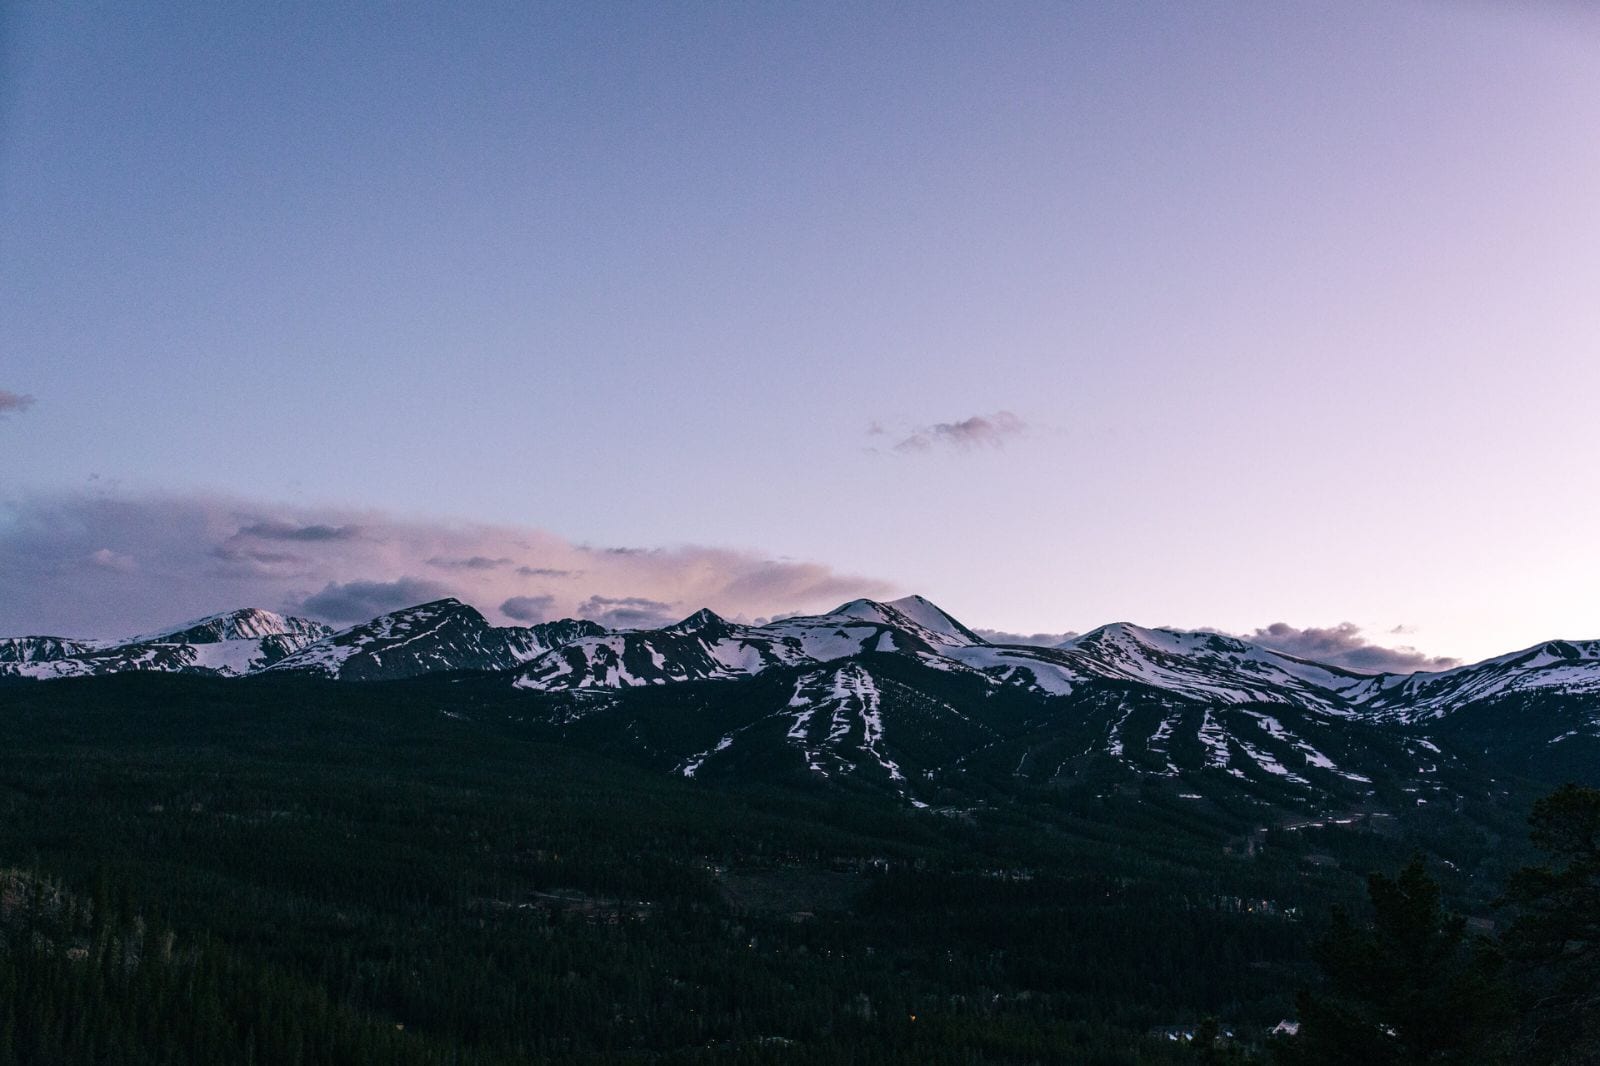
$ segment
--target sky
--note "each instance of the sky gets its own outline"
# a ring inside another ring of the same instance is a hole
[[[1421,648],[1421,657],[1477,659],[1554,637],[1600,638],[1600,136],[1600,14],[1569,2],[821,4],[124,4],[21,1],[0,6],[0,632],[113,636],[247,603],[340,621],[436,593],[460,595],[504,623],[580,612],[615,624],[644,624],[706,606],[746,619],[825,608],[855,595],[924,594],[969,624],[1020,634],[1073,632],[1118,620],[1255,635],[1294,648]]]

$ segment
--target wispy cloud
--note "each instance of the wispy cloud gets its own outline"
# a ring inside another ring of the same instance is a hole
[[[460,570],[491,570],[512,566],[515,560],[504,556],[493,558],[481,555],[475,555],[464,558],[451,558],[433,557],[426,560],[428,565],[443,569]]]
[[[88,554],[87,561],[92,567],[126,573],[136,569],[136,562],[132,556],[115,552],[108,548],[100,548]]]
[[[1422,670],[1448,669],[1461,664],[1459,659],[1427,655],[1410,646],[1389,647],[1370,643],[1358,625],[1348,622],[1329,627],[1298,628],[1283,622],[1277,622],[1248,634],[1240,634],[1242,639],[1294,656],[1341,667],[1361,673],[1406,673]],[[1389,632],[1393,635],[1409,632],[1409,628],[1397,626]]]
[[[822,564],[771,559],[752,552],[693,546],[618,552],[579,545],[542,529],[404,519],[381,512],[279,505],[208,495],[135,496],[86,492],[0,501],[0,635],[47,631],[68,636],[115,637],[215,611],[248,605],[304,613],[331,623],[350,623],[411,603],[452,595],[474,605],[496,622],[524,622],[583,615],[609,625],[643,625],[671,621],[706,606],[734,620],[770,615],[775,609],[823,610],[856,596],[888,597],[897,591],[882,581],[842,574]]]
[[[0,388],[0,417],[24,411],[34,404],[34,398],[30,395],[20,394]]]
[[[896,442],[891,449],[901,454],[927,452],[942,447],[964,450],[979,448],[1000,448],[1013,438],[1023,435],[1027,429],[1027,424],[1012,412],[1004,410],[985,415],[974,415],[958,421],[939,423],[916,427]],[[885,431],[879,423],[874,422],[869,429],[869,435],[882,435]]]

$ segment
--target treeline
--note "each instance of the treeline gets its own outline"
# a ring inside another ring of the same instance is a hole
[[[265,966],[245,960],[215,941],[180,942],[173,932],[130,913],[127,893],[101,879],[96,897],[85,901],[38,873],[0,872],[0,1066],[46,1066],[93,1063],[120,1066],[144,1064],[277,1063],[310,1066],[358,1061],[427,1064],[454,1062],[455,1057],[431,1041],[405,1038],[393,1025],[385,1026],[332,1001],[322,989]]]
[[[1314,847],[1345,865],[1305,862],[1306,839],[1269,833],[1251,854],[1223,847],[1260,816],[1243,798],[1235,808],[1098,789],[979,810],[914,814],[872,798],[792,789],[708,787],[552,744],[486,705],[463,719],[441,713],[449,687],[229,685],[184,678],[114,679],[0,690],[0,866],[10,869],[0,914],[0,1063],[911,1063],[1184,1062],[1189,1050],[1151,1031],[1212,1014],[1255,1034],[1296,1013],[1293,991],[1315,975],[1306,916],[1359,905],[1361,885],[1347,870],[1398,864],[1421,842],[1403,818],[1387,833],[1327,832]],[[1450,854],[1471,871],[1501,852],[1492,821]],[[1451,899],[1472,891],[1478,876],[1447,876]]]
[[[1439,886],[1419,856],[1393,876],[1374,874],[1368,880],[1368,904],[1362,917],[1336,908],[1330,928],[1313,949],[1323,980],[1299,995],[1299,1030],[1292,1038],[1279,1040],[1270,1058],[1283,1066],[1415,1066],[1458,1063],[1479,1066],[1590,1066],[1600,1062],[1600,790],[1568,784],[1535,804],[1530,820],[1531,840],[1547,861],[1517,870],[1497,902],[1507,919],[1499,936],[1473,931],[1467,919],[1445,907]],[[1212,1063],[1255,1061],[1214,1025],[1193,1040],[1194,1058]]]

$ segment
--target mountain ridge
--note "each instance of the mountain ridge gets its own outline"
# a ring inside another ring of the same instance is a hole
[[[1494,749],[1508,766],[1563,767],[1600,777],[1600,641],[1552,641],[1447,671],[1368,675],[1286,654],[1225,634],[1109,624],[1050,647],[991,643],[924,597],[883,602],[856,598],[826,613],[745,625],[704,609],[657,628],[608,630],[591,621],[567,619],[527,626],[493,626],[478,610],[452,597],[414,605],[335,631],[316,622],[249,608],[207,616],[122,643],[39,637],[0,639],[0,675],[52,679],[135,672],[366,682],[475,677],[491,690],[531,701],[526,713],[679,775],[698,779],[757,774],[886,792],[917,807],[960,793],[973,775],[1049,789],[1090,771],[1212,795],[1233,792],[1340,807],[1450,800],[1445,778]]]
[[[311,620],[255,608],[220,612],[117,641],[38,635],[0,638],[0,675],[61,677],[139,669],[209,671],[230,674],[301,671],[352,680],[389,678],[452,670],[516,671],[519,688],[615,687],[749,676],[769,666],[816,665],[849,656],[885,652],[913,655],[935,669],[983,674],[996,683],[1018,683],[1048,694],[1069,695],[1073,685],[1096,679],[1128,680],[1192,698],[1226,703],[1292,702],[1334,713],[1368,706],[1388,719],[1404,718],[1410,708],[1436,717],[1453,703],[1539,688],[1600,693],[1600,640],[1551,640],[1448,670],[1367,673],[1294,655],[1222,633],[1110,623],[1049,647],[991,642],[921,595],[886,601],[855,598],[823,614],[793,616],[757,625],[729,621],[706,607],[661,628],[608,629],[584,619],[564,619],[527,626],[493,626],[475,609],[452,596],[400,609],[339,630]],[[239,654],[215,655],[179,649],[264,641],[273,646],[239,666]],[[578,660],[596,654],[604,663]],[[684,658],[674,663],[662,649]]]

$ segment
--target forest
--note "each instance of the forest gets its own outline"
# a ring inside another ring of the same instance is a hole
[[[1231,800],[1193,804],[1095,779],[1046,795],[1003,794],[965,809],[917,811],[878,796],[760,781],[701,784],[552,736],[514,713],[463,715],[448,683],[343,685],[263,679],[240,684],[181,675],[0,684],[0,1066],[93,1063],[741,1063],[1600,1062],[1600,793],[1520,779],[1456,810],[1424,809],[1330,824],[1260,827]],[[1297,1038],[1272,1031],[1298,1021]]]

